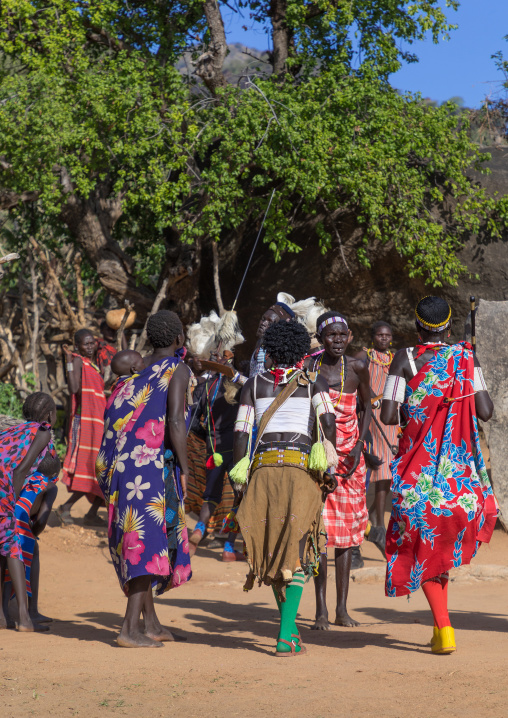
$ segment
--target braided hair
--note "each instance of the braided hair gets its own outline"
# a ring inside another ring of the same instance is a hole
[[[420,300],[415,309],[415,313],[417,322],[420,327],[429,332],[439,332],[444,330],[449,324],[451,317],[451,308],[447,301],[443,298],[429,295]]]
[[[306,356],[310,350],[310,337],[305,327],[296,320],[292,319],[287,321],[281,321],[271,324],[266,330],[262,342],[262,346],[265,351],[277,365],[287,365],[292,366],[296,364]]]
[[[22,411],[23,415],[26,420],[41,423],[46,420],[48,415],[55,409],[55,403],[53,399],[50,395],[43,392],[36,392],[29,395],[24,402]]]
[[[180,319],[176,313],[168,310],[161,310],[149,317],[146,328],[148,339],[153,349],[170,347],[176,340],[179,335],[183,334],[183,327]]]

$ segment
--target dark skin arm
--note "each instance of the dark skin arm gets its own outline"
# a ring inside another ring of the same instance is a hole
[[[78,356],[73,356],[66,345],[63,346],[65,364],[73,364],[73,370],[69,371],[66,366],[66,371],[68,387],[71,394],[76,394],[81,391],[82,379],[82,359]]]
[[[183,364],[179,364],[175,370],[168,389],[168,412],[167,416],[170,441],[181,468],[181,480],[184,497],[186,496],[188,471],[187,444],[187,432],[185,422],[185,415],[186,395],[189,378],[189,369]]]
[[[342,478],[351,476],[358,466],[361,459],[363,449],[365,444],[363,443],[368,432],[372,414],[371,400],[370,377],[367,365],[362,361],[356,360],[352,368],[355,372],[359,380],[358,389],[358,393],[363,409],[359,423],[359,439],[349,454],[349,458],[353,459],[353,464],[351,469],[347,473],[341,474]]]
[[[401,350],[395,354],[389,373],[392,375],[404,377],[407,383],[412,377],[412,373],[410,370],[406,350]],[[487,421],[491,418],[493,411],[493,404],[488,391],[475,392],[475,407],[477,416],[483,421]],[[399,423],[398,408],[398,402],[383,399],[381,411],[381,421],[386,425],[395,425]],[[427,360],[426,352],[417,364],[418,371]],[[480,368],[480,363],[474,354],[474,365]]]
[[[38,456],[47,445],[51,438],[51,433],[49,430],[39,429],[35,435],[34,439],[23,459],[13,472],[13,485],[16,499],[20,496],[26,477]]]
[[[383,424],[388,425],[397,425],[399,421],[398,402],[390,400],[383,399],[381,405],[380,419]],[[407,366],[407,354],[405,348],[396,353],[390,367],[389,375],[404,377],[407,382],[410,378]]]
[[[249,434],[245,432],[235,431],[234,434],[233,460],[236,465],[247,453]],[[254,384],[254,379],[252,378],[246,382],[242,389],[239,403],[254,406],[252,391]]]
[[[477,416],[483,421],[489,421],[493,414],[494,406],[488,391],[480,391],[475,393],[475,407]],[[474,358],[474,364],[476,368],[481,366],[475,353]]]

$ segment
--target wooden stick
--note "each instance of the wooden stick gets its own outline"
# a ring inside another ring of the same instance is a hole
[[[33,316],[33,327],[31,337],[31,349],[34,379],[36,391],[40,389],[40,378],[37,347],[39,342],[39,322],[40,324],[39,309],[38,282],[37,267],[33,255],[29,256],[29,262],[32,284]]]
[[[126,323],[129,316],[131,312],[134,308],[134,304],[130,304],[126,299],[124,303],[125,309],[124,314],[122,318],[120,326],[117,333],[117,340],[116,345],[117,351],[122,351],[122,340]]]
[[[219,316],[222,317],[225,313],[221,292],[219,272],[219,260],[217,242],[212,239],[213,270],[213,277],[216,300],[219,312]]]
[[[73,262],[75,272],[76,282],[77,306],[78,320],[84,327],[86,323],[85,313],[84,290],[81,274],[81,268],[82,258],[79,252],[75,256]]]
[[[0,258],[0,264],[3,264],[17,259],[21,256],[17,253],[10,253],[10,254],[3,256],[5,257]]]
[[[470,296],[471,318],[471,344],[474,352],[476,353],[476,325],[475,321],[476,317],[476,303],[475,296]]]
[[[141,352],[146,342],[147,334],[146,329],[149,318],[158,311],[160,305],[166,294],[167,289],[169,285],[170,278],[169,274],[164,280],[158,293],[155,299],[154,303],[150,312],[147,317],[146,321],[136,346],[136,351]]]
[[[72,308],[62,287],[56,274],[46,256],[42,248],[38,244],[34,238],[30,236],[29,240],[32,246],[37,253],[46,271],[54,283],[55,286],[65,310],[69,317],[74,331],[82,327]]]

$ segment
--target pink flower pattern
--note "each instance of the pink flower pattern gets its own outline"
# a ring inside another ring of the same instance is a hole
[[[147,571],[152,574],[164,576],[168,576],[170,573],[170,569],[168,557],[167,555],[162,555],[154,554],[151,560],[145,566]]]
[[[165,424],[163,421],[158,421],[151,419],[145,423],[143,427],[138,429],[135,434],[136,438],[144,440],[147,447],[151,449],[159,448],[161,445],[164,438]]]
[[[140,539],[137,531],[130,531],[132,532],[125,533],[123,537],[122,548],[122,558],[127,561],[134,565],[140,564],[141,556],[145,549],[145,544]]]

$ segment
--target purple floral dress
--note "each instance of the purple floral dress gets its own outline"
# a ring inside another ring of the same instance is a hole
[[[41,424],[34,422],[20,422],[20,424],[0,432],[0,555],[10,558],[23,560],[21,540],[16,524],[15,510],[16,500],[13,484],[13,472],[23,459],[30,448],[39,428],[50,432],[50,425],[45,423]],[[34,471],[48,451],[55,451],[51,440],[39,455],[31,468],[31,472]]]
[[[128,581],[139,576],[151,575],[153,592],[158,595],[189,580],[191,573],[188,539],[179,470],[172,451],[165,446],[164,439],[165,435],[168,387],[180,359],[169,357],[133,376],[121,379],[117,384],[106,408],[103,442],[96,462],[96,475],[108,507],[108,532],[110,553],[122,588],[128,596]]]

